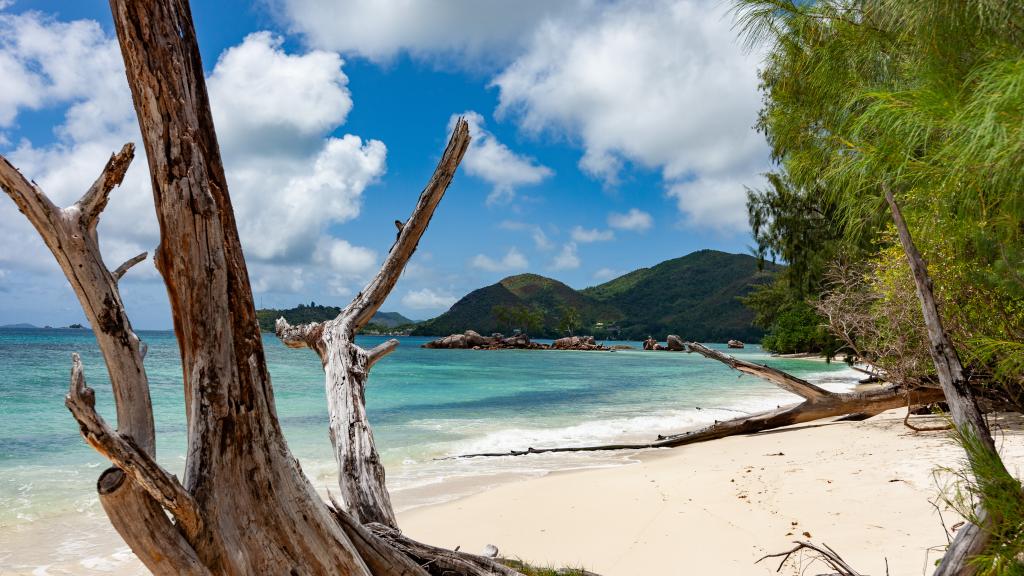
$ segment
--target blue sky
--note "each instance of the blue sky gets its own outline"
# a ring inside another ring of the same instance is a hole
[[[685,0],[522,2],[455,0],[442,4],[355,0],[259,0],[192,3],[226,167],[258,305],[284,307],[308,301],[344,305],[375,271],[394,238],[393,220],[406,218],[444,146],[452,116],[465,115],[473,125],[474,142],[409,268],[384,307],[418,319],[436,316],[465,293],[520,271],[544,274],[580,288],[705,247],[737,252],[749,250],[743,186],[760,186],[769,161],[763,139],[752,129],[759,103],[756,74],[759,55],[741,51],[722,3]],[[106,1],[0,1],[0,72],[6,84],[0,94],[0,151],[61,204],[71,203],[94,179],[107,156],[127,140],[140,144]],[[66,324],[83,320],[77,301],[41,241],[8,199],[0,196],[0,323]],[[141,250],[152,250],[158,240],[143,153],[139,154],[123,187],[115,191],[100,228],[100,241],[110,268]],[[164,290],[150,260],[133,269],[121,284],[130,315],[138,329],[171,326]]]

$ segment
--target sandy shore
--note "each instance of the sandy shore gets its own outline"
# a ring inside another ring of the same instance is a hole
[[[606,469],[562,473],[510,483],[450,503],[414,509],[399,515],[400,526],[412,537],[438,545],[479,552],[488,542],[499,546],[503,555],[554,566],[583,566],[606,576],[773,573],[779,561],[754,563],[761,555],[786,550],[797,537],[827,543],[863,573],[884,574],[902,575],[929,574],[947,539],[938,513],[930,502],[938,500],[940,483],[949,476],[934,473],[938,467],[956,465],[963,453],[943,432],[915,433],[902,426],[903,410],[894,410],[864,422],[821,422],[748,437],[734,437],[698,445],[642,454],[640,463]],[[1024,432],[1009,423],[996,435],[1008,465],[1018,476],[1024,459]],[[940,502],[945,525],[951,526],[961,519]],[[792,561],[783,574],[800,574]]]

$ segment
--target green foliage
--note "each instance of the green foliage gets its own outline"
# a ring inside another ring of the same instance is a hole
[[[647,268],[643,268],[601,285],[578,291],[555,280],[532,274],[512,276],[496,284],[473,291],[455,304],[448,312],[419,326],[413,334],[434,336],[451,334],[473,329],[484,334],[521,328],[528,324],[521,312],[524,307],[532,313],[534,324],[528,332],[534,337],[559,337],[566,332],[566,310],[573,309],[578,315],[577,329],[597,337],[612,336],[627,339],[642,339],[652,334],[662,338],[671,332],[694,340],[723,341],[733,338],[754,342],[759,340],[764,331],[752,324],[753,312],[741,305],[738,299],[747,295],[754,286],[770,281],[773,273],[782,268],[769,264],[765,270],[759,270],[757,260],[750,256],[703,250]]]
[[[755,312],[754,323],[767,331],[760,343],[765,349],[775,353],[786,354],[808,352],[818,352],[830,355],[841,346],[839,341],[828,332],[826,321],[816,310],[790,288],[784,277],[779,277],[772,283],[759,286],[743,299],[743,303]]]
[[[650,335],[662,338],[672,332],[690,340],[720,342],[732,339],[754,342],[761,340],[764,331],[753,324],[754,313],[740,303],[740,299],[746,296],[758,285],[768,282],[781,267],[770,263],[760,270],[758,260],[745,254],[730,254],[713,250],[700,250],[683,257],[666,261],[650,268],[641,269],[604,284],[581,291],[621,309],[624,317],[619,326],[623,338],[643,339]]]
[[[565,306],[562,310],[561,317],[559,321],[558,329],[562,332],[566,333],[571,336],[581,325],[579,312],[575,307],[569,306]]]
[[[962,471],[947,470],[957,478],[946,497],[946,502],[961,515],[977,525],[984,525],[993,534],[988,547],[970,560],[978,576],[1024,576],[1024,513],[1024,501],[1021,482],[1010,474],[1000,458],[975,436],[966,430],[957,429],[956,438],[968,455]],[[989,522],[982,522],[976,511],[980,503],[985,510]]]
[[[499,558],[499,562],[527,576],[581,576],[585,574],[585,570],[577,568],[562,568],[540,567],[534,566],[517,559]]]
[[[979,363],[974,369],[1019,389],[1023,373],[1013,358],[1024,335],[1020,302],[1024,301],[1024,170],[1019,169],[1024,161],[1024,5],[1018,0],[822,0],[808,3],[797,0],[736,0],[738,25],[747,44],[767,47],[766,64],[761,74],[765,103],[758,122],[780,167],[769,190],[750,194],[750,216],[760,251],[779,255],[791,265],[793,290],[811,290],[822,261],[874,259],[879,274],[906,267],[892,250],[895,240],[887,231],[891,220],[881,192],[891,188],[903,209],[916,243],[927,259],[948,328],[963,356]],[[906,283],[880,285],[882,297],[895,297]]]
[[[865,355],[900,365],[900,376],[928,376],[931,371],[915,290],[902,251],[893,234],[883,192],[891,191],[904,212],[915,243],[926,259],[945,328],[968,367],[972,385],[999,391],[1020,409],[1024,388],[1024,281],[1024,57],[1024,4],[1018,0],[735,0],[738,24],[748,45],[768,48],[761,79],[765,99],[758,126],[766,135],[785,187],[784,194],[752,198],[751,219],[759,246],[789,250],[796,270],[813,270],[817,257],[867,261],[868,276],[861,292],[845,283],[844,293],[863,296],[864,314],[844,314],[854,328],[850,341],[869,344]],[[997,456],[980,449],[976,439],[961,438],[972,464],[965,491],[997,515],[993,546],[975,560],[982,574],[1020,574],[1024,512],[1020,483],[1008,476]],[[816,207],[832,207],[832,241],[801,246],[801,236],[818,229],[819,217],[798,218],[805,201]],[[825,293],[820,300],[840,308],[841,301]]]
[[[506,278],[495,284],[472,291],[457,302],[445,313],[418,326],[413,335],[437,336],[463,332],[469,328],[486,335],[495,332],[509,332],[519,329],[535,337],[556,337],[560,335],[558,327],[561,317],[561,312],[566,306],[578,309],[582,325],[590,326],[597,322],[615,321],[621,317],[621,311],[587,296],[558,281],[534,274],[523,274]]]

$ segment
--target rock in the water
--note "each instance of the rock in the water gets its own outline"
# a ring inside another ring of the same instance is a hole
[[[740,349],[744,348],[744,343],[738,340],[728,340],[727,344],[729,348]]]
[[[650,337],[643,341],[643,350],[658,350],[659,346],[657,341]]]
[[[485,346],[490,343],[489,339],[482,336],[478,333],[472,330],[467,330],[464,334],[468,347]]]
[[[453,334],[427,343],[422,346],[425,348],[453,349],[461,349],[471,347],[467,343],[467,337],[463,334]]]
[[[685,351],[685,345],[682,339],[677,335],[667,335],[667,349],[671,351]]]
[[[612,350],[631,350],[635,349],[635,347],[630,345],[618,344],[619,345],[614,345],[609,348]]]
[[[551,346],[552,349],[567,350],[586,350],[603,349],[603,347],[597,345],[593,336],[573,336],[556,339]]]

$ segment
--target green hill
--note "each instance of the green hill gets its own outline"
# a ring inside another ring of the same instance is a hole
[[[458,301],[444,314],[421,324],[413,331],[413,335],[446,335],[472,329],[484,334],[496,332],[511,332],[515,326],[510,322],[502,322],[495,313],[495,306],[518,307],[524,306],[542,313],[542,329],[533,331],[535,336],[556,336],[560,334],[557,329],[564,308],[573,307],[579,312],[582,325],[587,326],[597,322],[612,322],[622,318],[621,312],[617,309],[581,293],[558,281],[535,274],[523,274],[506,278],[495,284],[473,291]]]
[[[740,302],[739,298],[748,294],[754,285],[767,282],[778,267],[769,263],[760,271],[755,257],[743,254],[732,254],[711,250],[701,250],[680,258],[666,261],[652,267],[640,269],[600,285],[585,289],[582,293],[614,306],[622,311],[626,319],[620,323],[621,334],[633,338],[642,338],[650,334],[659,339],[668,333],[677,333],[685,339],[704,341],[723,341],[734,338],[746,341],[759,341],[763,332],[752,325],[753,313]]]
[[[260,309],[256,311],[258,320],[261,330],[273,332],[276,319],[283,316],[289,323],[295,325],[304,323],[328,320],[337,317],[341,311],[340,307],[318,305],[314,301],[308,305],[300,303],[296,308],[284,309]],[[409,326],[417,323],[397,312],[377,312],[373,317],[364,331],[383,331],[401,326]]]
[[[753,285],[768,281],[774,268],[770,266],[759,272],[756,259],[749,255],[703,250],[647,268],[643,268],[600,285],[578,291],[556,280],[533,274],[523,274],[506,278],[495,284],[473,291],[454,304],[449,311],[416,327],[412,334],[436,336],[457,333],[472,329],[484,334],[512,331],[515,322],[501,322],[495,313],[496,307],[518,307],[536,311],[543,317],[541,330],[531,330],[531,335],[553,337],[563,334],[557,329],[564,309],[571,307],[579,313],[581,327],[579,331],[601,337],[617,334],[620,338],[641,339],[651,335],[661,339],[671,332],[692,340],[721,341],[733,338],[749,341],[758,341],[763,333],[751,324],[754,314],[739,302],[738,298],[747,294]]]

